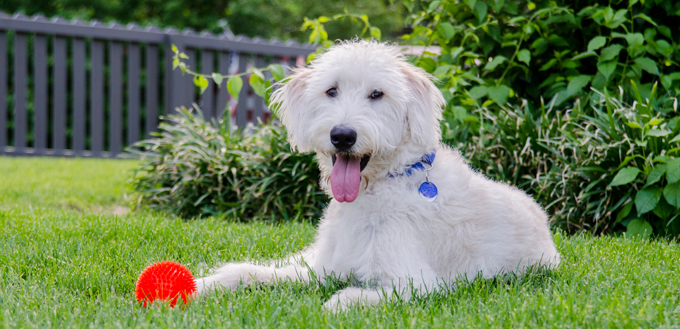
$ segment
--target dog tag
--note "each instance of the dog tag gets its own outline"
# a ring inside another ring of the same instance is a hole
[[[425,181],[427,182],[422,183],[419,188],[419,192],[422,197],[429,202],[431,202],[435,201],[438,195],[438,193],[436,185],[430,182]]]

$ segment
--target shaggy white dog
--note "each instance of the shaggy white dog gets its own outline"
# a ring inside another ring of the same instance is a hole
[[[275,283],[277,279],[308,281],[312,270],[319,277],[332,273],[342,279],[354,278],[353,287],[339,291],[324,305],[329,308],[344,307],[352,303],[373,304],[397,292],[404,299],[415,293],[425,293],[449,284],[459,276],[488,277],[507,272],[522,273],[527,266],[534,264],[558,265],[559,257],[549,231],[546,214],[534,200],[516,188],[490,180],[469,168],[459,153],[441,144],[439,123],[444,99],[426,72],[406,62],[397,47],[373,42],[358,41],[338,44],[312,62],[308,67],[296,70],[285,85],[274,93],[274,101],[280,105],[279,116],[288,130],[290,144],[302,152],[315,151],[319,162],[322,186],[333,198],[320,222],[315,242],[303,252],[275,265],[268,266],[245,263],[229,263],[196,282],[200,293],[212,288],[236,289],[240,285]]]

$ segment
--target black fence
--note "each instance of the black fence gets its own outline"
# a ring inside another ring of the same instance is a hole
[[[270,113],[261,98],[245,83],[239,96],[239,105],[231,99],[224,84],[219,88],[213,84],[201,95],[193,83],[193,77],[172,69],[172,44],[191,57],[187,62],[194,70],[204,73],[218,72],[225,75],[246,71],[249,66],[264,67],[270,63],[280,63],[287,67],[303,64],[306,56],[316,49],[311,45],[226,35],[217,36],[213,34],[136,26],[50,19],[38,16],[30,17],[19,15],[10,16],[0,13],[0,154],[114,157],[123,152],[125,146],[144,138],[156,129],[159,115],[166,114],[181,106],[189,107],[194,103],[201,107],[206,116],[221,117],[227,107],[231,108],[236,123],[241,126],[259,119],[266,121]]]

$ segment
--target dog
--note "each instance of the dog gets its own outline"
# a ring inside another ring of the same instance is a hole
[[[323,278],[328,274],[352,282],[351,286],[334,294],[324,305],[327,309],[343,309],[353,304],[371,305],[396,296],[406,299],[450,286],[458,278],[490,277],[511,272],[521,274],[531,265],[556,267],[560,259],[550,232],[546,213],[534,200],[518,189],[489,179],[469,167],[459,152],[441,144],[440,123],[444,98],[429,74],[407,62],[396,46],[370,41],[347,41],[335,45],[311,62],[308,67],[298,68],[272,96],[281,122],[287,129],[291,147],[302,152],[315,151],[321,173],[321,186],[332,198],[319,224],[315,241],[304,251],[274,265],[260,265],[249,263],[230,263],[195,281],[199,294],[215,289],[233,289],[254,284],[273,284],[282,279],[308,282],[312,276]]]

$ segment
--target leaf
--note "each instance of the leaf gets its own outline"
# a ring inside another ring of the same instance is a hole
[[[485,86],[476,86],[472,88],[468,91],[468,92],[473,99],[479,99],[485,96],[488,92],[488,88]]]
[[[264,79],[259,75],[255,73],[252,73],[249,79],[249,83],[255,93],[256,94],[261,97],[265,97],[265,92]]]
[[[594,51],[588,51],[576,55],[571,58],[574,62],[575,61],[585,58],[594,56],[598,56],[597,55]]]
[[[481,1],[478,1],[475,3],[474,14],[481,23],[486,17],[488,8],[486,4],[487,3],[485,3]]]
[[[646,21],[655,26],[658,26],[656,22],[653,21],[650,17],[643,13],[640,13],[635,16],[637,19],[637,17],[641,18]]]
[[[640,33],[629,33],[625,35],[626,42],[627,41],[630,47],[631,46],[639,46],[643,45],[644,41],[644,36]]]
[[[372,26],[371,25],[370,30],[371,37],[378,41],[382,40],[381,39],[381,30],[377,27]]]
[[[505,0],[495,0],[494,2],[493,0],[494,6],[493,5],[494,9],[497,13],[500,13],[505,3]]]
[[[178,48],[174,43],[173,45],[172,43],[171,48],[174,53],[178,52]]]
[[[655,118],[651,120],[646,124],[645,123],[645,127],[655,126],[660,124],[664,121],[663,120],[656,118]]]
[[[620,170],[609,185],[610,186],[618,186],[627,184],[635,180],[640,172],[639,168],[632,167],[628,167]]]
[[[615,58],[618,58],[621,49],[623,49],[624,48],[620,45],[616,44],[615,45],[611,45],[605,48],[601,51],[600,57],[600,61],[603,62],[609,61]]]
[[[540,68],[540,71],[544,71],[549,69],[553,66],[558,62],[556,58],[553,58],[545,64]]]
[[[662,137],[671,134],[671,131],[666,130],[654,129],[650,129],[647,133],[647,135],[657,137]]]
[[[675,158],[667,161],[666,178],[669,184],[670,183],[674,183],[679,181],[680,179],[680,158]]]
[[[666,200],[662,198],[657,206],[653,211],[653,213],[663,219],[667,219],[672,215],[675,210],[675,207],[671,206]]]
[[[646,185],[647,186],[651,185],[659,181],[665,173],[666,171],[666,164],[657,164],[647,176]]]
[[[528,67],[529,66],[531,58],[531,54],[529,50],[525,49],[523,49],[519,51],[518,56],[518,60],[525,63]]]
[[[321,16],[317,18],[320,23],[324,23],[330,21],[330,18],[329,18],[325,16]]]
[[[274,80],[279,81],[283,80],[285,77],[285,72],[283,66],[279,64],[271,64],[269,68],[269,70],[273,76]]]
[[[603,36],[597,36],[590,40],[588,44],[588,48],[586,49],[590,52],[596,50],[606,45],[607,39]]]
[[[660,75],[658,68],[654,61],[652,59],[645,57],[638,57],[640,58],[635,58],[634,61],[635,62],[637,66],[651,74],[656,75]]]
[[[215,84],[219,87],[221,84],[223,80],[223,76],[221,74],[217,73],[212,73],[212,78]]]
[[[680,208],[680,183],[676,182],[677,183],[673,183],[666,185],[663,191],[663,194],[667,202],[671,205],[677,208]]]
[[[500,105],[505,105],[509,96],[510,92],[510,88],[505,85],[501,85],[497,87],[489,87],[488,90],[488,94],[490,98]]]
[[[597,64],[598,71],[604,76],[607,81],[611,75],[615,70],[617,66],[617,60],[613,60],[611,61]]]
[[[432,1],[428,7],[427,12],[429,13],[434,11],[439,6],[440,2],[441,1]]]
[[[625,9],[621,9],[616,12],[616,13],[613,18],[609,19],[609,20],[605,18],[606,22],[605,26],[606,26],[611,29],[614,29],[618,27],[627,20],[626,19],[625,17],[628,12],[629,11]],[[612,7],[608,7],[609,10]]]
[[[442,37],[447,41],[451,40],[455,34],[455,30],[452,24],[451,24],[447,22],[445,22],[437,24],[437,30]]]
[[[662,193],[661,188],[655,186],[651,186],[637,192],[635,199],[635,205],[639,216],[653,210],[657,205],[661,197]]]
[[[464,2],[467,4],[470,9],[470,10],[474,10],[476,2],[476,0],[465,0]]]
[[[424,69],[429,73],[431,73],[436,69],[437,65],[435,61],[431,58],[427,57],[421,57],[419,61],[418,66],[419,66]]]
[[[591,79],[591,76],[587,75],[580,75],[578,76],[573,78],[569,83],[567,87],[567,92],[570,96],[575,94],[579,92],[585,87],[587,86]]]
[[[626,122],[625,124],[630,127],[636,129],[641,129],[642,127],[636,122],[630,121],[632,122]]]
[[[200,88],[200,92],[201,94],[206,90],[209,85],[209,82],[205,77],[201,76],[195,76],[193,80],[193,81],[195,85],[196,86]]]
[[[270,107],[272,88],[271,89],[272,83],[270,80],[265,80],[265,86],[264,84],[265,92],[265,97],[264,95],[265,105],[268,107]]]
[[[640,236],[643,238],[648,238],[653,232],[652,226],[645,220],[641,219],[635,219],[628,223],[626,237]]]
[[[634,202],[628,202],[617,215],[615,223],[621,222],[626,217],[628,216],[632,209],[633,203]]]
[[[243,81],[241,77],[236,75],[229,78],[227,82],[227,87],[228,91],[234,100],[238,101],[240,91],[241,91],[243,85]]]
[[[484,70],[488,71],[492,71],[499,65],[504,62],[507,58],[501,55],[494,57],[492,61],[488,62],[484,67]]]
[[[403,2],[404,6],[408,9],[409,12],[412,12],[413,10],[414,5],[413,0],[404,0]]]
[[[679,134],[669,141],[670,142],[676,142],[680,141],[680,134]]]
[[[671,30],[667,27],[662,25],[658,27],[658,31],[663,35],[670,39],[673,39],[671,34]]]

